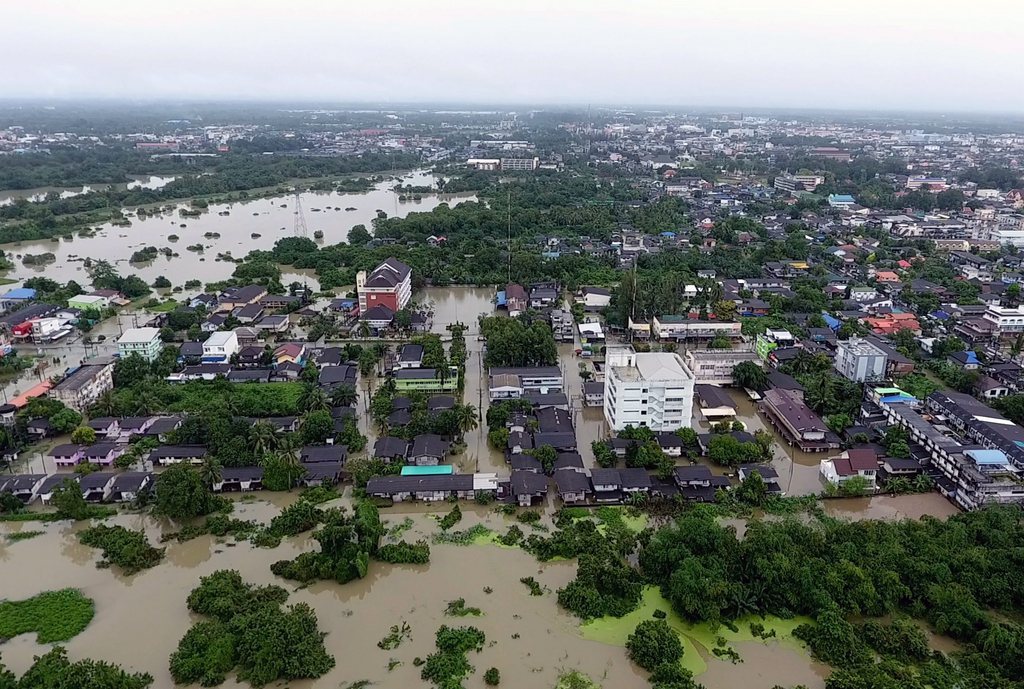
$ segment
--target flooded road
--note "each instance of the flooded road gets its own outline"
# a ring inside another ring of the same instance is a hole
[[[235,258],[242,258],[252,250],[270,250],[277,240],[294,234],[294,201],[289,195],[223,204],[213,204],[199,217],[182,217],[180,211],[191,208],[188,203],[171,203],[169,211],[159,212],[154,208],[144,217],[131,217],[131,227],[119,227],[108,223],[95,226],[98,231],[91,237],[13,243],[0,246],[3,251],[14,256],[15,267],[8,276],[21,279],[43,274],[87,284],[87,273],[81,262],[86,258],[109,260],[124,275],[135,273],[150,283],[162,274],[178,285],[193,277],[206,283],[227,279],[234,270],[234,262],[216,260],[218,254],[230,254]],[[318,230],[323,232],[322,244],[327,245],[345,241],[351,228],[358,223],[369,228],[379,209],[391,217],[403,217],[409,213],[430,211],[442,203],[454,204],[476,198],[474,194],[425,195],[419,200],[399,201],[399,195],[392,188],[398,181],[391,179],[380,182],[369,192],[304,192],[301,199],[310,237]],[[134,252],[146,246],[169,247],[179,256],[160,256],[153,261],[130,264],[129,260]],[[57,260],[46,265],[24,266],[17,256],[52,252]],[[400,178],[403,184],[428,185],[434,182],[434,176],[426,172],[414,172]],[[187,250],[192,245],[203,245],[203,252]],[[285,285],[293,279],[287,272],[283,278]]]

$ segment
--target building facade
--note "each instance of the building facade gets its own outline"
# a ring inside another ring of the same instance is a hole
[[[59,400],[68,407],[83,413],[99,399],[101,395],[113,388],[113,380],[114,358],[106,358],[86,361],[83,365],[71,372],[49,392],[49,396]]]
[[[887,358],[886,353],[868,341],[860,338],[852,338],[848,340],[838,342],[834,362],[834,366],[839,373],[848,379],[858,383],[882,381],[886,378],[887,364]]]
[[[606,376],[603,406],[606,420],[614,431],[622,430],[627,426],[644,426],[656,431],[671,431],[690,426],[691,422],[695,380],[693,374],[676,353],[638,353],[631,347],[609,347],[606,352]]]
[[[404,309],[410,301],[412,292],[411,281],[411,267],[394,258],[388,258],[368,274],[360,270],[356,277],[356,285],[359,301],[360,314],[366,313],[370,309],[379,305],[385,306],[394,312]]]
[[[117,341],[118,352],[121,357],[126,357],[134,354],[138,354],[148,361],[155,361],[162,348],[162,342],[159,337],[160,329],[151,327],[127,329]]]

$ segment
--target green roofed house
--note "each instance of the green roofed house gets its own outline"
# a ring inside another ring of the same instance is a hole
[[[404,369],[396,371],[394,375],[395,390],[399,393],[406,393],[416,391],[428,393],[448,393],[456,391],[458,386],[458,369],[450,366],[443,380],[438,370],[431,368]]]
[[[401,472],[400,476],[416,476],[439,475],[451,475],[455,473],[453,465],[416,466],[403,466]]]

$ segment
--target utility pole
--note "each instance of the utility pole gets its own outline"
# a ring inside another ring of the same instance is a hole
[[[509,189],[507,199],[507,245],[509,257],[508,260],[508,283],[511,283],[512,269],[511,229],[511,189]]]

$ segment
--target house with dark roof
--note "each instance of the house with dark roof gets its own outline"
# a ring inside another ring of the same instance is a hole
[[[91,502],[96,503],[105,501],[108,497],[116,477],[115,473],[109,472],[92,472],[94,473],[84,474],[79,478],[79,485],[82,495],[86,502]]]
[[[185,463],[196,465],[202,464],[209,450],[203,445],[164,445],[153,449],[148,456],[148,460],[155,466],[166,466],[174,464]]]
[[[448,474],[446,475],[424,475],[380,476],[369,479],[366,486],[366,494],[373,497],[388,498],[395,502],[414,500],[420,500],[433,502],[446,500],[450,498],[472,499],[478,487],[474,474]]]
[[[347,364],[325,366],[320,369],[318,379],[318,384],[322,387],[329,389],[340,386],[346,385],[355,387],[357,379],[357,367]]]
[[[344,464],[339,462],[317,462],[313,463],[303,463],[302,466],[306,471],[300,481],[305,487],[324,486],[328,486],[335,485],[342,480],[344,469]]]
[[[633,467],[635,468],[623,468],[619,470],[620,481],[623,493],[627,495],[634,493],[645,493],[649,492],[652,484],[650,475],[646,469]]]
[[[553,471],[556,472],[564,470],[577,472],[581,473],[585,471],[585,466],[581,455],[577,452],[559,452],[553,466]]]
[[[765,392],[760,405],[761,409],[771,424],[778,429],[789,444],[798,446],[803,452],[820,452],[839,447],[839,439],[829,430],[821,419],[804,402],[801,394],[791,390],[772,389]]]
[[[264,471],[261,466],[246,466],[242,467],[222,467],[220,480],[214,483],[212,488],[214,492],[247,492],[262,489],[262,483]]]
[[[548,487],[548,478],[541,473],[536,473],[529,471],[513,471],[509,479],[510,493],[514,503],[522,507],[528,507],[543,500],[547,493]]]
[[[559,498],[563,504],[575,504],[587,502],[589,496],[593,491],[590,478],[583,471],[562,470],[554,472],[554,479]]]
[[[531,455],[523,453],[515,453],[508,458],[513,472],[520,471],[527,471],[535,473],[543,473],[543,468],[541,462]]]
[[[77,444],[61,444],[52,448],[49,453],[55,465],[65,467],[74,466],[82,462],[84,457],[84,451],[82,446]]]
[[[405,309],[411,299],[411,267],[392,257],[387,259],[370,272],[358,271],[356,278],[356,289],[358,296],[360,313],[364,319],[369,310],[377,306],[384,306],[393,313]]]
[[[612,469],[596,468],[591,471],[591,481],[594,492],[594,502],[616,503],[621,502],[623,498],[622,483],[618,469]]]
[[[39,488],[46,478],[46,474],[21,474],[23,475],[0,476],[0,493],[10,493],[24,504],[31,504],[37,497]]]
[[[419,368],[422,364],[424,350],[423,345],[408,343],[403,345],[399,351],[393,367],[394,369]]]
[[[333,463],[344,465],[347,459],[347,453],[348,449],[346,445],[308,445],[301,448],[299,455],[299,459],[302,464]]]
[[[772,493],[782,494],[782,491],[779,482],[779,476],[777,471],[769,465],[763,464],[747,464],[738,466],[737,476],[741,482],[745,480],[751,475],[755,473],[760,476],[767,490]]]
[[[150,472],[139,472],[124,472],[116,475],[110,487],[110,491],[107,499],[113,502],[133,502],[152,489],[154,482],[154,474]]]
[[[549,445],[560,451],[576,451],[577,447],[577,440],[574,432],[570,431],[564,431],[560,432],[540,432],[534,433],[533,437],[534,447],[541,447],[545,445]]]
[[[855,448],[847,450],[836,456],[822,460],[820,464],[820,473],[823,479],[832,485],[838,487],[842,486],[855,477],[864,482],[867,490],[872,491],[877,488],[876,479],[879,468],[879,458],[875,451],[869,448]]]
[[[407,459],[407,463],[419,466],[434,466],[442,463],[449,449],[449,442],[441,436],[433,434],[421,434],[414,437]]]
[[[409,443],[404,439],[392,436],[381,436],[376,441],[374,447],[374,457],[383,460],[387,463],[394,462],[405,463],[407,455],[409,451]]]
[[[64,485],[65,481],[70,481],[76,485],[81,477],[77,474],[67,473],[58,473],[47,476],[36,488],[36,494],[44,505],[49,504],[56,489]]]

